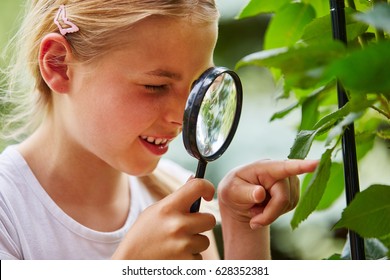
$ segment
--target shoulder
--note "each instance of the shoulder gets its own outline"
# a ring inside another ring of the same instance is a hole
[[[5,149],[0,155],[0,204],[2,217],[1,218],[3,222],[6,215],[12,221],[18,220],[21,215],[24,216],[31,213],[30,209],[36,209],[37,203],[38,202],[37,197],[31,186],[39,184],[34,178],[33,174],[22,156],[15,147],[12,146]]]
[[[0,153],[0,174],[4,175],[12,170],[14,165],[14,161],[16,157],[15,153],[16,151],[14,147],[12,146],[10,146]]]
[[[17,152],[14,147],[7,147],[0,155],[0,195],[4,195],[4,193],[13,193],[13,188],[17,182],[19,176],[19,162]]]
[[[5,149],[0,155],[0,194],[10,196],[16,195],[18,191],[25,189],[23,187],[26,183],[26,174],[29,170],[28,166],[21,154],[17,151],[16,147],[10,146]]]
[[[0,154],[0,234],[1,238],[0,245],[0,257],[3,259],[8,259],[21,258],[21,253],[19,249],[19,239],[16,227],[18,218],[17,220],[18,207],[24,202],[24,195],[21,193],[24,188],[19,186],[22,181],[20,171],[18,168],[19,161],[16,149],[13,147],[9,147]]]

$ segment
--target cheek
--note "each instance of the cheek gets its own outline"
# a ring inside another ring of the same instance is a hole
[[[97,133],[105,137],[123,137],[128,139],[128,137],[137,137],[149,126],[153,123],[159,110],[159,105],[146,98],[139,98],[138,94],[124,93],[126,94],[105,95],[91,104],[94,108],[90,109],[88,118]]]
[[[90,142],[105,142],[109,144],[120,144],[121,141],[127,142],[143,133],[146,128],[151,125],[156,118],[160,109],[159,101],[151,95],[146,94],[135,87],[127,86],[126,81],[123,81],[114,71],[97,77],[85,79],[79,82],[80,87],[75,91],[76,95],[72,100],[73,113],[72,111],[74,125],[78,126],[78,133]]]

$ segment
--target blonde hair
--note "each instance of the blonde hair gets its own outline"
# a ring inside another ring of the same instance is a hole
[[[152,16],[163,16],[179,18],[185,18],[194,22],[205,23],[217,22],[219,15],[214,0],[112,0],[108,1],[96,0],[30,0],[26,8],[26,15],[19,31],[14,39],[16,46],[10,46],[14,50],[14,59],[5,78],[8,88],[1,91],[0,100],[3,107],[7,108],[9,112],[1,118],[0,138],[7,140],[21,140],[30,134],[37,128],[45,114],[50,111],[51,101],[51,91],[41,76],[38,63],[39,48],[41,40],[46,34],[60,31],[53,22],[60,5],[65,5],[68,19],[78,26],[80,31],[65,35],[76,58],[81,61],[91,61],[107,52],[115,45],[118,35],[127,30],[133,25],[143,19]]]
[[[67,18],[80,28],[78,32],[66,34],[65,36],[71,46],[73,53],[78,60],[84,62],[90,62],[107,52],[118,43],[114,40],[122,33],[141,20],[151,16],[163,16],[177,18],[183,18],[198,23],[214,23],[220,18],[214,0],[112,0],[108,1],[96,0],[32,0],[27,2],[26,13],[20,29],[7,49],[12,50],[14,58],[6,74],[7,89],[0,90],[0,105],[9,112],[0,118],[0,139],[20,141],[36,130],[45,114],[51,111],[51,91],[41,76],[38,61],[39,49],[42,38],[47,34],[54,32],[60,33],[54,21],[55,16],[61,4],[66,6]],[[156,173],[140,178],[151,192],[160,197],[166,196],[177,187],[178,182],[174,183],[165,180],[171,176]]]

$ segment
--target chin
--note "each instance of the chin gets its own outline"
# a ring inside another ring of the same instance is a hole
[[[126,173],[130,175],[139,177],[149,175],[155,170],[158,164],[159,160],[156,160],[156,161],[145,163],[141,163],[141,162],[136,166],[130,167],[123,170]]]

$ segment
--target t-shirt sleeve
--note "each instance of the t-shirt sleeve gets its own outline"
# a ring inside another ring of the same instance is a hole
[[[13,224],[10,218],[10,213],[0,196],[0,260],[13,260],[22,259],[22,258],[17,245],[16,240],[18,240],[18,236]]]

